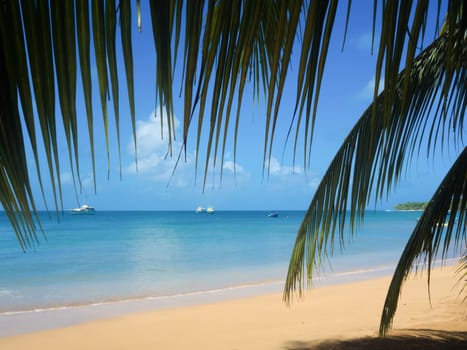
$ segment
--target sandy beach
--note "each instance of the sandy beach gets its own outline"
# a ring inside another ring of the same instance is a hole
[[[138,349],[281,349],[295,350],[316,349],[413,349],[465,349],[467,344],[467,306],[458,295],[460,291],[454,266],[433,271],[431,290],[431,308],[427,292],[426,275],[412,277],[405,286],[391,333],[385,340],[376,337],[382,305],[390,279],[386,277],[370,280],[315,288],[310,291],[303,300],[295,300],[290,308],[283,303],[281,293],[232,299],[197,305],[134,313],[122,316],[88,322],[68,327],[0,338],[0,350],[16,349]]]

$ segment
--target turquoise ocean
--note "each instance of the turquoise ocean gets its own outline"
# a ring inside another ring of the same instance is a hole
[[[46,236],[33,249],[23,252],[4,213],[0,213],[0,315],[16,314],[62,308],[161,298],[179,298],[184,295],[220,294],[224,291],[241,290],[269,285],[271,290],[281,292],[297,230],[305,213],[301,211],[280,211],[278,218],[269,218],[266,211],[218,211],[211,215],[185,211],[129,211],[125,212],[97,211],[95,215],[60,215],[60,222],[46,213],[40,214]],[[392,273],[404,246],[421,212],[368,211],[363,225],[349,241],[343,253],[338,247],[324,271],[319,274],[316,285],[365,279]]]

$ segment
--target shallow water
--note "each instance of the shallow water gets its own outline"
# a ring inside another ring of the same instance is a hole
[[[187,212],[98,212],[94,215],[78,216],[65,213],[59,223],[41,212],[42,221],[47,237],[34,249],[23,254],[4,213],[0,213],[0,314],[11,314],[48,309],[53,310],[79,305],[103,304],[111,302],[134,300],[160,300],[164,298],[209,294],[262,288],[266,285],[276,291],[281,291],[297,230],[305,212],[280,212],[278,218],[269,218],[266,211],[219,211],[212,215]],[[341,255],[338,244],[324,274],[318,274],[317,283],[334,283],[374,277],[391,273],[420,213],[416,212],[377,212],[367,212],[365,222],[353,239],[346,240],[346,248]]]

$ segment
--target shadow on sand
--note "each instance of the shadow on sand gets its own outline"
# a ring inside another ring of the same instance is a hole
[[[290,342],[286,344],[285,349],[290,350],[379,350],[414,350],[418,349],[429,350],[463,350],[467,349],[467,332],[461,332],[441,331],[426,329],[419,329],[415,330],[409,329],[394,331],[386,337],[382,338],[378,337],[367,337],[343,340],[336,340],[332,339],[310,342]]]

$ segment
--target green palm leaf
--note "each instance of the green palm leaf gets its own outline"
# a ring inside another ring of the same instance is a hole
[[[76,3],[77,31],[77,36],[79,52],[79,58],[81,75],[85,100],[86,112],[91,155],[91,159],[94,184],[94,189],[96,192],[96,172],[95,157],[94,134],[94,122],[92,104],[92,91],[91,74],[90,51],[90,37],[89,2],[85,0],[78,0]]]
[[[106,21],[105,26],[106,45],[107,53],[107,58],[110,76],[111,84],[113,106],[115,117],[117,144],[117,151],[119,159],[120,179],[122,175],[122,168],[120,138],[120,124],[119,101],[119,89],[117,69],[116,44],[116,27],[117,13],[114,1],[106,1],[105,16]]]
[[[172,141],[175,136],[174,127],[173,97],[172,54],[172,45],[171,47],[172,38],[173,12],[170,3],[165,1],[161,2],[152,2],[150,4],[154,45],[156,49],[156,96],[155,100],[159,103],[160,109],[159,109],[161,124],[161,133],[164,128],[163,109],[165,108],[167,119],[168,141],[169,147],[169,154],[172,155]],[[162,139],[165,136],[161,135]]]
[[[345,229],[346,217],[346,209],[350,208],[350,236],[363,219],[365,210],[374,193],[376,200],[382,198],[399,179],[404,167],[423,144],[428,143],[427,152],[437,147],[440,140],[460,140],[462,135],[466,96],[465,84],[467,71],[465,31],[457,31],[452,35],[443,35],[417,57],[413,62],[411,72],[400,72],[394,91],[389,92],[393,98],[390,118],[386,117],[386,89],[365,112],[345,140],[324,176],[315,194],[299,229],[289,266],[283,298],[289,303],[293,292],[297,291],[301,296],[305,282],[311,283],[314,270],[321,265],[324,258],[333,253],[336,233],[342,248],[347,233]],[[451,232],[457,226],[455,243],[465,239],[466,232],[464,222],[449,220],[447,231]],[[440,219],[434,212],[424,212],[432,224]],[[457,68],[447,75],[446,68],[447,59]],[[443,85],[450,87],[446,95],[437,93]],[[453,35],[455,40],[448,57],[448,46]],[[449,247],[450,240],[444,241],[443,252]],[[433,252],[440,247],[441,241],[437,240]],[[450,193],[440,199],[449,200]],[[459,211],[465,210],[465,206],[461,205]],[[417,251],[422,254],[427,252]]]
[[[56,126],[54,73],[52,43],[52,36],[50,28],[50,18],[48,4],[44,2],[38,3],[36,7],[33,2],[21,2],[21,6],[25,35],[25,45],[27,50],[31,77],[30,78],[32,83],[43,145],[45,149],[50,180],[52,187],[55,209],[59,207],[58,203],[62,204],[62,199],[60,183],[60,172]],[[7,10],[5,14],[8,16],[15,16]]]
[[[137,165],[137,154],[136,131],[135,99],[134,92],[133,58],[132,51],[132,41],[131,37],[132,33],[131,26],[131,8],[129,0],[122,0],[119,7],[120,15],[120,26],[122,47],[125,65],[126,81],[127,83],[131,122],[133,133],[133,140],[135,152],[135,161]]]
[[[75,185],[75,177],[74,173],[76,168],[78,181],[80,181],[78,158],[77,125],[76,104],[76,52],[75,29],[75,18],[74,7],[72,3],[53,0],[51,2],[51,18],[53,41],[53,50],[60,106],[62,114],[62,119],[68,146],[68,152],[73,180]]]
[[[443,180],[421,216],[400,258],[387,293],[380,325],[380,334],[384,335],[392,323],[402,286],[412,269],[417,269],[421,267],[418,261],[423,259],[428,271],[428,286],[430,282],[430,272],[437,254],[441,249],[441,259],[446,258],[449,248],[453,247],[455,251],[462,253],[467,247],[467,238],[466,234],[467,218],[467,148],[464,149]]]
[[[104,134],[106,143],[108,176],[110,176],[110,156],[109,133],[108,113],[107,104],[108,88],[107,59],[105,27],[104,0],[97,0],[92,2],[92,28],[96,63],[99,86],[99,94],[101,103],[104,126]]]

